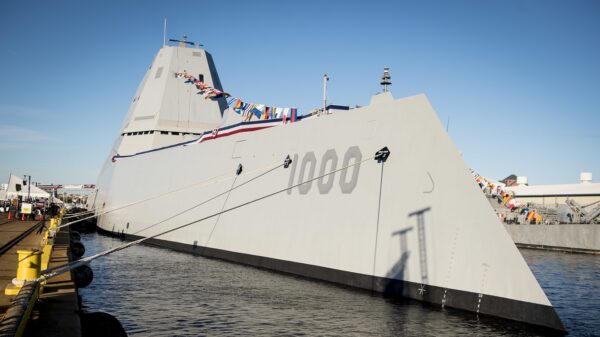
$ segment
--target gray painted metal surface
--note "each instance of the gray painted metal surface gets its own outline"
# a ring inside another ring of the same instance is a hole
[[[553,249],[567,251],[582,252],[600,254],[600,225],[594,224],[583,224],[537,225],[516,225],[505,225],[506,229],[511,236],[515,243],[525,246],[540,248]]]
[[[149,236],[292,185],[333,169],[365,161],[311,183],[220,216],[216,221],[201,223],[159,237],[163,242],[224,252],[220,256],[244,256],[246,261],[283,261],[272,266],[302,266],[302,270],[289,267],[288,271],[315,277],[322,271],[333,271],[331,281],[348,284],[343,275],[357,275],[367,280],[396,280],[403,288],[401,295],[412,288],[433,289],[427,296],[413,297],[442,305],[449,303],[463,309],[479,312],[482,303],[495,303],[487,313],[562,330],[562,326],[542,289],[487,201],[473,181],[470,173],[425,96],[421,95],[395,100],[389,92],[373,97],[369,106],[307,119],[250,133],[241,133],[201,143],[175,147],[112,161],[107,159],[98,180],[98,191],[94,206],[100,212],[153,196],[165,195],[134,206],[99,216],[98,224],[102,229],[137,236]],[[218,103],[190,94],[189,87],[169,79],[175,71],[191,70],[205,73],[205,79],[217,78],[214,68],[205,57],[196,57],[183,48],[163,47],[142,83],[126,119],[124,131],[158,127],[172,127],[182,131],[206,131],[218,124],[222,114]],[[161,135],[149,134],[136,137],[120,137],[114,145],[122,156],[159,146]],[[294,162],[287,170],[282,167],[232,192],[154,227],[149,226],[231,188],[233,182],[239,185],[282,163],[288,154]],[[538,307],[555,315],[546,322],[529,314],[534,311],[521,306],[508,314],[506,305],[496,299]],[[379,163],[371,157],[386,145],[392,153],[386,163]],[[150,77],[157,65],[165,67],[159,78]],[[236,115],[224,110],[226,124],[236,120]],[[245,168],[236,179],[235,171],[240,162]],[[134,118],[151,113],[155,114],[152,120]],[[382,288],[371,281],[371,288],[378,291]]]

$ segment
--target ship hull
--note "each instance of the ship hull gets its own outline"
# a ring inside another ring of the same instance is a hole
[[[425,97],[417,96],[395,101],[388,95],[379,95],[366,107],[253,132],[233,134],[198,144],[188,144],[107,161],[99,178],[95,208],[98,212],[98,226],[103,230],[132,237],[148,237],[184,225],[190,225],[150,240],[154,244],[183,251],[388,294],[510,319],[562,331],[564,327],[533,275],[489,205],[472,180],[469,172]],[[374,153],[386,146],[392,153],[385,163],[374,159]],[[284,159],[289,156],[293,163],[284,168]],[[133,204],[129,207],[105,213],[119,206]],[[242,173],[236,172],[241,163]]]

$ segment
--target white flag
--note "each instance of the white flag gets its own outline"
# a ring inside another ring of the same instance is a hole
[[[281,118],[283,113],[283,108],[276,108],[275,111],[274,116],[275,114],[275,118]]]

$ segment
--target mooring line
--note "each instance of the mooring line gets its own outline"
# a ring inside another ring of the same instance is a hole
[[[174,193],[178,192],[200,185],[205,184],[215,179],[228,175],[229,174],[221,174],[202,181],[173,190],[160,194],[149,197],[145,199],[138,200],[128,204],[122,205],[106,211],[102,214],[104,214],[111,212],[131,206],[144,202],[148,201]],[[92,209],[94,210],[90,210],[78,213],[70,214],[63,217],[64,220],[68,219],[81,216],[86,214],[90,214],[95,213],[96,209]]]
[[[219,214],[213,225],[208,237],[204,245],[204,250],[205,250],[209,243],[215,229],[220,219],[221,214]],[[221,212],[224,210],[228,200],[231,194],[231,191],[233,191],[237,178],[237,175],[235,180],[234,178],[234,180],[226,197],[221,208]]]
[[[383,182],[384,170],[384,166],[385,162],[381,162],[381,168],[380,183],[378,203],[377,218],[375,235],[374,252],[373,257],[372,280],[371,290],[374,291],[375,282],[376,262],[377,255],[378,239],[379,224],[380,220],[381,202]]]
[[[127,204],[119,206],[109,210],[104,211],[79,219],[75,220],[59,226],[58,228],[62,228],[67,227],[71,225],[85,220],[90,219],[103,215],[148,201],[156,199],[165,196],[169,194],[174,193],[188,189],[194,187],[203,187],[209,184],[213,180],[224,176],[229,174],[221,174],[223,175],[216,176],[203,181],[174,190],[148,198],[140,200]],[[225,179],[213,182],[211,183],[218,183],[224,180],[231,179],[231,177]],[[248,172],[249,173],[255,172],[264,168],[265,167]]]
[[[207,199],[202,202],[191,207],[181,211],[169,217],[147,227],[141,229],[131,234],[136,235],[144,231],[154,227],[187,212],[192,210],[231,192],[232,191],[250,183],[260,178],[284,165],[282,164],[274,167],[264,172],[259,175],[252,178],[244,182],[239,185],[234,187],[234,185],[239,175],[235,175],[234,183],[231,188],[214,196]]]
[[[375,158],[375,156],[373,156],[324,174],[290,186],[286,187],[251,200],[212,214],[165,231],[151,236],[142,238],[88,257],[60,266],[44,270],[39,278],[31,282],[40,282],[49,279],[76,268],[85,265],[98,258],[127,248],[139,244],[143,242],[175,231],[220,215],[246,206],[279,194],[299,186],[322,178],[357,165],[359,165],[368,160]]]

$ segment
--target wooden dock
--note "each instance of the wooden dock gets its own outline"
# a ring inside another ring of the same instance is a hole
[[[82,332],[79,314],[80,309],[76,287],[73,281],[71,273],[66,273],[47,281],[41,289],[38,299],[30,310],[30,314],[23,318],[27,320],[22,336],[49,336],[81,337]],[[8,220],[5,213],[0,213],[0,283],[2,287],[0,295],[0,315],[3,321],[9,320],[7,313],[15,301],[15,296],[4,295],[4,288],[11,283],[17,272],[17,250],[32,249],[42,250],[44,245],[44,237],[46,229],[49,225],[49,221],[32,221]],[[56,235],[49,263],[49,268],[70,262],[69,252],[70,236],[68,230],[63,230]]]

